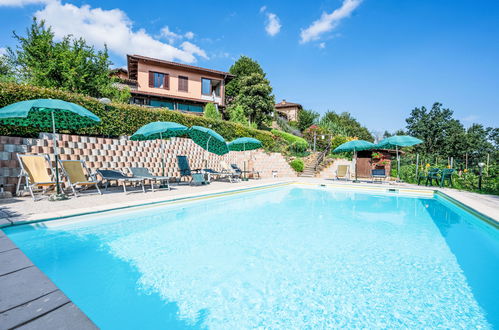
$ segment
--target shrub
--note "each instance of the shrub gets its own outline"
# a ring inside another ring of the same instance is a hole
[[[215,105],[216,104],[211,103],[207,103],[204,108],[204,110],[203,114],[205,118],[217,120],[222,120],[222,116]]]
[[[99,103],[97,99],[82,95],[59,90],[11,83],[0,83],[0,107],[24,100],[43,98],[61,99],[81,105],[100,117],[102,121],[98,126],[69,130],[61,130],[62,133],[110,137],[117,137],[123,135],[131,135],[142,126],[153,121],[172,121],[188,126],[198,125],[211,128],[220,134],[228,141],[241,137],[252,137],[261,140],[265,150],[280,152],[284,150],[282,141],[269,132],[254,129],[230,122],[205,118],[200,116],[185,114],[167,109],[147,108],[135,105],[119,103],[113,103],[106,105]],[[0,127],[0,135],[30,137],[37,137],[41,129],[52,131],[50,127],[37,128],[33,127],[22,127],[4,125]]]
[[[304,163],[302,159],[300,158],[296,158],[290,162],[290,166],[297,172],[303,172],[304,168]]]

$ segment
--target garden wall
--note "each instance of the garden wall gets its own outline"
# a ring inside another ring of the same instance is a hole
[[[64,160],[85,160],[88,167],[93,171],[97,169],[120,169],[127,173],[127,167],[141,166],[148,168],[155,174],[161,175],[161,166],[160,141],[131,141],[125,137],[116,139],[74,135],[60,134],[58,144],[60,151],[60,158]],[[297,175],[280,153],[267,153],[261,150],[242,152],[231,152],[223,156],[207,153],[188,138],[172,138],[164,141],[166,160],[166,175],[173,177],[179,177],[179,172],[176,160],[176,155],[187,155],[192,169],[204,168],[205,159],[208,155],[208,167],[217,170],[221,170],[220,161],[225,160],[228,164],[237,163],[242,169],[245,160],[248,168],[257,170],[263,178],[272,177],[272,171],[277,171],[278,177],[293,177]],[[52,134],[46,133],[41,133],[38,139],[30,138],[0,136],[0,183],[6,191],[14,192],[18,174],[20,170],[16,155],[17,153],[38,154],[49,154],[53,158],[53,145]]]

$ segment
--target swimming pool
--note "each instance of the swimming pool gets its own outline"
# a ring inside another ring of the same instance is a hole
[[[499,292],[499,231],[441,197],[428,198],[294,185],[170,205],[145,207],[38,224],[6,228],[5,232],[40,269],[46,274],[100,327],[106,329],[209,328],[213,329],[266,328],[315,328],[338,327],[397,328],[401,327],[488,328],[499,326],[499,308],[496,302]]]

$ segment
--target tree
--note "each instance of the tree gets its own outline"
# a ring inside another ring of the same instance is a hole
[[[433,104],[432,108],[429,112],[424,106],[420,108],[416,108],[411,111],[410,117],[406,119],[407,127],[407,133],[423,140],[423,143],[417,146],[416,148],[425,154],[442,154],[442,149],[446,142],[446,131],[452,118],[453,112],[449,109],[443,109],[440,103],[437,102]]]
[[[268,80],[264,78],[264,75],[257,73],[253,73],[248,76],[242,78],[239,84],[240,89],[233,102],[231,107],[240,106],[243,108],[246,117],[249,119],[250,123],[255,123],[259,126],[270,123],[271,119],[270,115],[274,112],[274,108],[275,102],[271,87]]]
[[[39,22],[34,17],[32,25],[26,30],[26,37],[14,33],[14,37],[19,43],[15,50],[8,49],[9,57],[16,69],[16,76],[20,82],[50,88],[57,88],[68,91],[80,93],[96,97],[107,97],[117,101],[128,101],[130,97],[129,90],[121,90],[114,86],[114,81],[109,74],[109,69],[111,63],[106,47],[101,51],[96,51],[93,47],[88,45],[84,39],[76,39],[66,35],[59,43],[54,40],[54,34],[50,27],[46,27],[43,20]]]
[[[229,109],[229,120],[232,122],[238,123],[243,125],[246,126],[248,125],[248,120],[245,115],[244,110],[242,106],[239,105]]]
[[[310,110],[300,109],[298,113],[298,123],[297,128],[302,132],[314,124],[319,117],[320,116],[317,112]]]
[[[480,124],[473,124],[467,129],[465,138],[467,147],[468,155],[477,159],[485,159],[486,154],[496,151],[496,149],[489,139],[491,136],[488,134],[494,129],[490,128],[485,128]]]
[[[368,129],[360,124],[356,119],[352,117],[350,113],[346,112],[339,114],[333,111],[327,111],[322,117],[319,122],[319,125],[328,131],[332,134],[336,135],[340,135],[353,137],[357,137],[362,140],[373,141],[373,138]]]
[[[211,119],[215,119],[220,120],[222,119],[222,115],[221,114],[218,110],[216,106],[212,103],[207,103],[204,108],[204,117]]]
[[[13,67],[8,57],[4,55],[0,55],[0,82],[6,82],[13,81],[15,80]]]
[[[236,76],[226,85],[225,92],[227,104],[230,104],[236,97],[240,92],[241,87],[240,83],[243,78],[248,76],[254,73],[259,73],[265,78],[265,74],[259,63],[252,59],[246,56],[242,56],[230,67],[229,72]]]

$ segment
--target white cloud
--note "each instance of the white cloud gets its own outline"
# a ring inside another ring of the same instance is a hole
[[[300,43],[304,43],[315,40],[319,39],[321,35],[332,30],[337,27],[340,22],[345,18],[349,17],[356,8],[361,4],[362,0],[343,0],[341,7],[335,10],[329,14],[324,12],[320,18],[312,23],[308,28],[302,30],[300,36],[301,38]]]
[[[197,46],[187,41],[184,41],[180,46],[184,51],[188,53],[193,55],[197,55],[205,59],[209,59],[205,51],[200,48]]]
[[[80,7],[67,3],[62,5],[60,1],[50,1],[43,9],[36,12],[35,16],[39,19],[44,19],[51,27],[56,37],[61,38],[66,35],[71,34],[76,37],[83,37],[88,43],[102,49],[105,43],[110,52],[123,56],[127,54],[136,54],[169,60],[177,60],[189,63],[196,62],[196,55],[205,57],[206,53],[196,45],[178,48],[154,38],[143,29],[133,30],[133,24],[124,11],[118,9],[106,10],[99,8],[91,8],[88,4]]]
[[[267,7],[265,5],[260,8],[259,12],[262,13],[266,11]]]
[[[479,120],[479,116],[475,115],[469,115],[461,119],[464,121],[467,122],[473,122],[477,120],[478,118]]]
[[[274,36],[280,32],[281,26],[280,21],[276,14],[272,13],[267,13],[267,23],[265,29],[268,35],[273,36]]]
[[[0,0],[0,6],[18,7],[22,7],[27,5],[34,4],[46,3],[49,1],[47,0]]]
[[[0,47],[0,56],[8,54],[7,53],[7,49],[2,47]]]
[[[189,31],[185,33],[184,36],[185,38],[190,40],[194,38],[195,34],[193,32]]]
[[[170,44],[182,38],[182,35],[175,33],[172,30],[171,32],[168,26],[166,26],[162,28],[160,32],[161,32],[161,37],[164,37]]]
[[[320,42],[322,43],[319,43],[318,47],[321,49],[324,49],[326,47],[326,43],[324,42]]]

